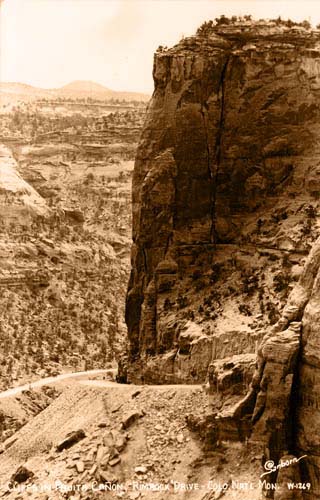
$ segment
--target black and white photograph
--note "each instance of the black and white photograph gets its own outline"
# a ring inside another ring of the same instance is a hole
[[[320,500],[320,2],[311,0],[0,0],[0,500]]]

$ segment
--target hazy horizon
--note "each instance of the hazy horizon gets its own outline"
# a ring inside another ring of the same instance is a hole
[[[204,21],[224,14],[228,16],[250,14],[255,18],[274,18],[280,16],[284,19],[290,18],[296,21],[307,19],[314,25],[320,22],[320,11],[317,0],[218,0],[214,1],[204,0],[2,0],[0,6],[1,47],[0,52],[0,81],[22,83],[45,89],[59,88],[73,81],[81,80],[94,82],[116,91],[131,91],[151,94],[153,89],[152,71],[153,55],[159,45],[173,46],[184,36],[191,36]]]
[[[80,82],[87,83],[97,84],[98,85],[104,87],[105,90],[108,90],[118,92],[123,92],[143,94],[150,94],[150,92],[136,91],[132,90],[134,91],[124,89],[124,90],[113,89],[105,85],[93,80],[75,80],[69,81],[63,84],[58,87],[42,87],[38,85],[34,85],[23,81],[6,81],[0,80],[0,83],[10,85],[17,84],[29,86],[37,89],[44,90],[50,90],[48,91],[55,90],[59,90],[71,84]]]

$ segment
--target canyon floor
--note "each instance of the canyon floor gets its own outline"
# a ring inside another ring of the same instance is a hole
[[[41,378],[70,372],[115,366],[115,359],[122,348],[125,333],[124,316],[125,295],[129,271],[131,226],[131,178],[135,151],[144,114],[145,104],[137,102],[112,104],[108,101],[98,101],[95,105],[70,98],[56,102],[51,100],[19,101],[9,105],[0,94],[1,107],[0,146],[0,286],[1,290],[0,307],[0,386],[2,390]]]

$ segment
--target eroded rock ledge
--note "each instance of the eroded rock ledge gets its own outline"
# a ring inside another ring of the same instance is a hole
[[[236,441],[246,438],[262,445],[264,449],[264,462],[271,460],[277,465],[289,453],[297,457],[305,457],[296,469],[295,477],[291,480],[295,482],[303,481],[312,485],[312,491],[304,493],[306,497],[319,498],[320,494],[319,471],[319,441],[317,429],[320,421],[318,384],[320,352],[319,347],[318,318],[320,307],[319,295],[320,271],[320,237],[312,248],[299,282],[292,291],[280,320],[264,337],[258,349],[257,366],[248,394],[235,407],[216,416],[221,439],[227,439],[231,434]],[[267,477],[268,482],[277,482],[277,472]],[[246,436],[240,434],[244,427],[244,422],[248,423]],[[279,500],[286,499],[286,496],[278,496]]]

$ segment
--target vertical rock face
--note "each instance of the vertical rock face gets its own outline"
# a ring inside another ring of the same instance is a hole
[[[320,250],[318,210],[320,190],[320,105],[320,36],[318,32],[259,25],[216,27],[209,36],[187,38],[169,50],[156,52],[154,64],[154,91],[137,155],[133,183],[133,229],[132,268],[127,298],[126,316],[129,342],[129,379],[157,382],[203,382],[209,365],[213,363],[222,388],[233,378],[234,356],[240,373],[249,373],[253,354],[257,352],[257,368],[248,394],[233,411],[220,417],[232,427],[232,419],[250,423],[251,439],[264,443],[265,457],[277,463],[282,457],[308,455],[296,467],[303,480],[312,483],[312,492],[303,491],[304,498],[320,498],[320,443],[319,439],[320,407],[319,393],[320,381]],[[238,387],[244,388],[241,375]],[[282,486],[286,472],[279,479]],[[249,369],[243,368],[246,359]]]
[[[253,353],[271,318],[275,323],[286,301],[281,289],[287,288],[293,273],[283,276],[282,267],[275,260],[289,257],[290,266],[298,267],[319,231],[315,216],[318,196],[320,191],[319,148],[320,38],[317,32],[261,25],[216,27],[209,36],[187,38],[171,49],[157,52],[154,61],[154,90],[137,154],[133,182],[133,228],[132,269],[127,297],[126,316],[132,377],[157,363],[157,381],[202,381],[210,360],[243,353]],[[194,330],[200,324],[200,331],[190,339],[188,351],[180,343],[182,333],[190,328]],[[228,300],[241,286],[246,304]],[[274,290],[266,292],[270,285],[263,271],[273,272]],[[261,257],[271,250],[279,251],[263,264]],[[257,325],[248,325],[248,317],[262,315]],[[212,304],[201,304],[207,294]],[[309,206],[309,217],[305,212]]]

